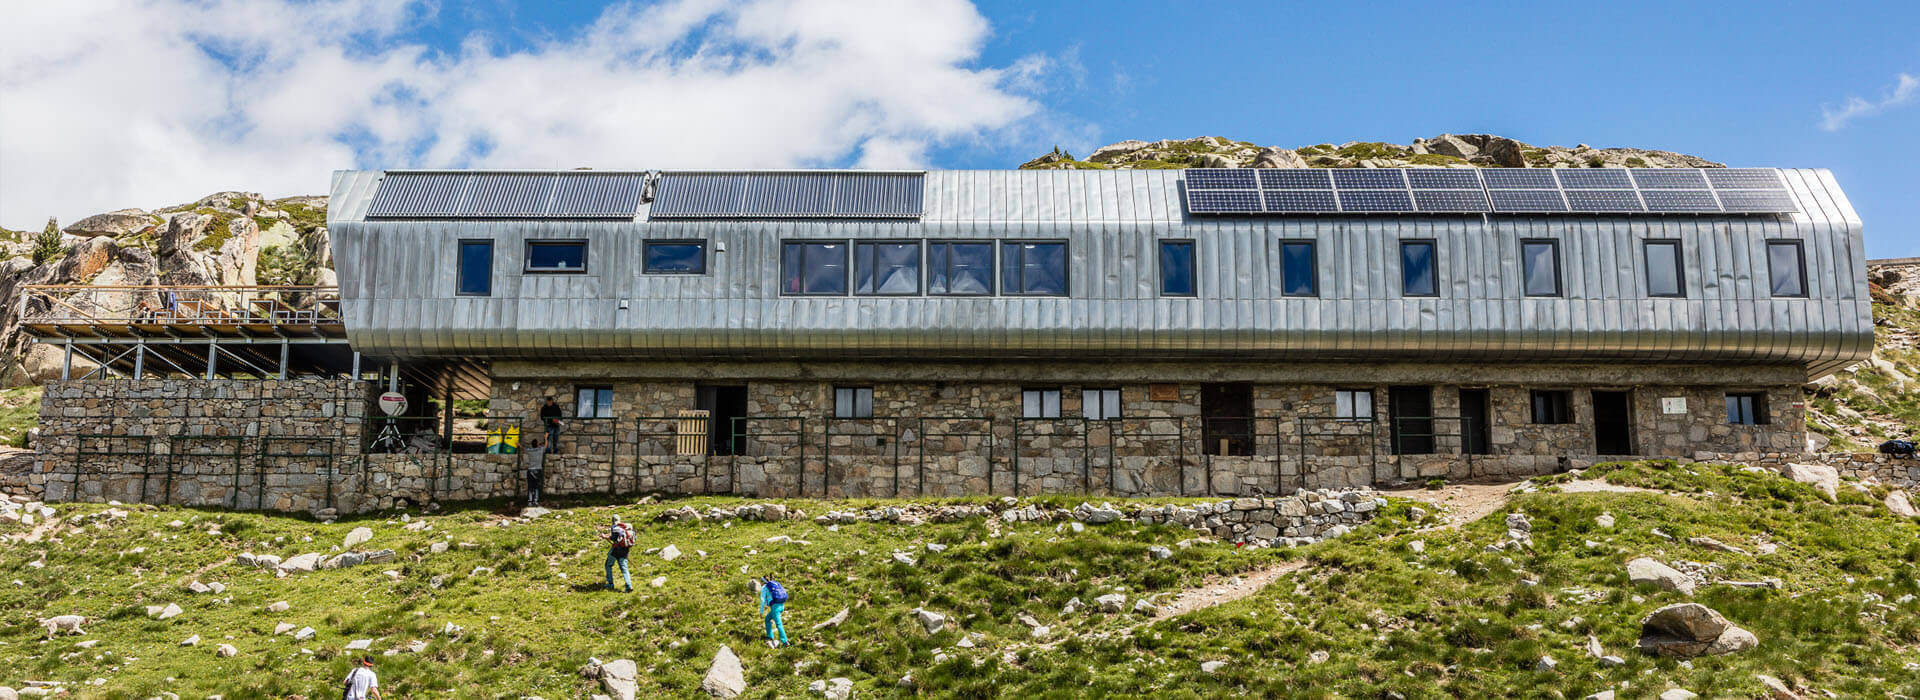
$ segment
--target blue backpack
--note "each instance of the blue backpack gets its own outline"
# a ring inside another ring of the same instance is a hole
[[[789,599],[789,595],[784,586],[777,582],[769,580],[765,582],[768,593],[770,602],[774,604],[785,604]]]

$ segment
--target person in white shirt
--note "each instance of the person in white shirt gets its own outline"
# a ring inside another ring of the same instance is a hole
[[[377,677],[372,668],[374,664],[373,657],[369,655],[362,658],[359,665],[350,671],[344,682],[343,700],[365,700],[382,697],[378,689],[378,682]]]

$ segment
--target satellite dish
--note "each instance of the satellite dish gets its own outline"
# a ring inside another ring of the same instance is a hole
[[[397,392],[384,392],[377,398],[377,404],[382,412],[388,416],[397,416],[405,412],[408,406],[408,402],[404,395]]]

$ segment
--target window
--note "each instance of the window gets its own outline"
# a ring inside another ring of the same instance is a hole
[[[928,252],[928,293],[936,295],[991,295],[993,291],[992,273],[993,263],[993,243],[947,242],[930,242]]]
[[[1022,393],[1022,418],[1060,418],[1060,389],[1024,389]]]
[[[491,241],[480,241],[474,240],[459,242],[457,294],[465,296],[489,296],[491,292],[492,255],[493,245]]]
[[[1335,390],[1336,407],[1335,418],[1350,420],[1371,420],[1374,416],[1371,390]]]
[[[1282,241],[1281,246],[1283,296],[1314,297],[1318,295],[1316,250],[1312,241]]]
[[[1800,241],[1769,241],[1767,245],[1771,295],[1777,297],[1808,297],[1803,247]]]
[[[1161,294],[1165,296],[1196,296],[1194,241],[1164,240],[1159,243],[1159,267]]]
[[[1562,390],[1536,390],[1531,392],[1532,424],[1566,424],[1572,422],[1570,406],[1570,392]]]
[[[854,244],[855,295],[917,295],[920,290],[920,243],[916,242],[862,242]]]
[[[643,273],[648,274],[703,274],[707,271],[706,240],[657,240],[645,242],[643,248]]]
[[[1002,293],[1011,295],[1065,296],[1068,288],[1066,242],[1024,242],[1008,241],[1002,243]]]
[[[1082,390],[1082,413],[1087,420],[1116,420],[1122,417],[1120,390],[1116,388]]]
[[[1564,293],[1561,287],[1559,258],[1557,241],[1549,240],[1522,240],[1521,246],[1524,292],[1526,296],[1560,296]]]
[[[1437,296],[1437,286],[1435,278],[1434,243],[1430,241],[1402,241],[1401,246],[1401,262],[1403,277],[1402,296]]]
[[[571,240],[573,241],[527,241],[526,246],[525,271],[533,273],[581,273],[585,271],[587,263],[587,241]]]
[[[613,390],[609,387],[593,387],[584,386],[576,388],[575,418],[613,418]]]
[[[834,418],[873,418],[873,389],[869,387],[835,387]]]
[[[1681,260],[1681,247],[1678,240],[1647,240],[1644,245],[1644,254],[1647,282],[1647,294],[1652,297],[1685,297],[1684,280],[1684,270]]]
[[[1770,422],[1766,397],[1765,393],[1728,393],[1725,398],[1729,424],[1746,425],[1764,425]]]
[[[847,293],[848,283],[847,267],[848,247],[845,242],[788,242],[783,244],[782,267],[784,294],[807,295],[843,295]]]

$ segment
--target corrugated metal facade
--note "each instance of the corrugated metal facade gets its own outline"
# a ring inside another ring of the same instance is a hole
[[[925,216],[918,221],[834,220],[648,221],[644,205],[635,221],[367,221],[365,214],[381,173],[336,172],[330,227],[351,343],[362,352],[383,356],[499,358],[819,358],[1218,357],[1288,360],[1377,359],[1541,361],[1746,362],[1802,365],[1818,375],[1866,357],[1873,343],[1860,222],[1827,170],[1782,171],[1803,213],[1783,216],[1593,216],[1589,215],[1190,217],[1182,210],[1178,171],[938,171],[925,174]],[[1049,239],[1069,242],[1069,297],[798,297],[780,295],[780,241],[792,239]],[[1678,239],[1684,246],[1686,298],[1652,298],[1645,294],[1641,240]],[[708,273],[700,275],[640,275],[645,239],[709,239]],[[1167,237],[1197,241],[1197,298],[1162,298],[1157,291],[1156,242]],[[1564,297],[1525,297],[1521,288],[1520,239],[1559,240]],[[1407,299],[1399,294],[1398,242],[1407,238],[1437,242],[1439,296]],[[524,240],[586,239],[592,254],[585,274],[523,274]],[[1305,239],[1318,242],[1319,298],[1282,297],[1278,243]],[[1809,297],[1770,297],[1765,241],[1804,241]],[[492,296],[457,297],[455,255],[459,239],[495,240]]]

